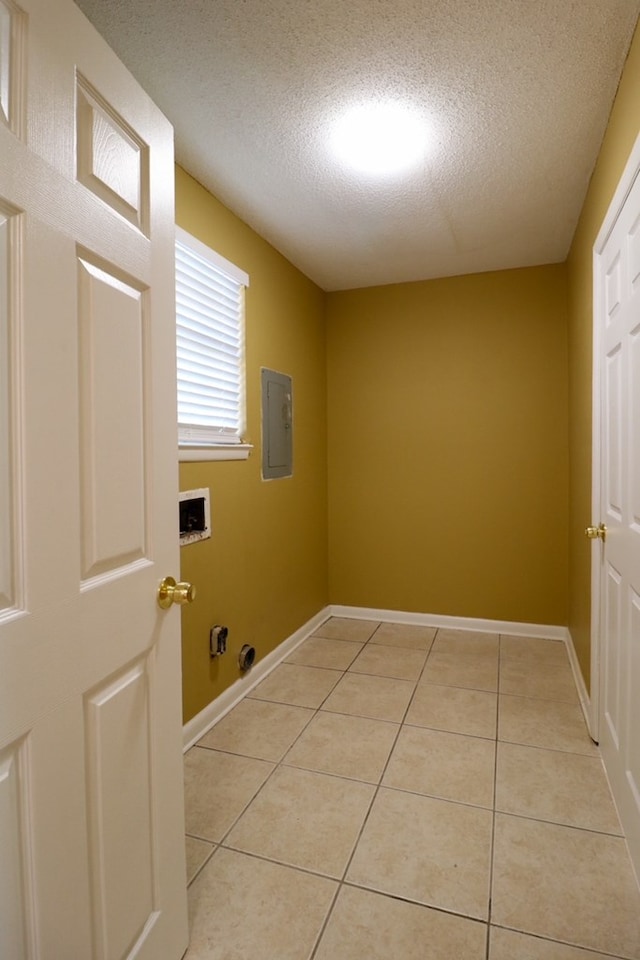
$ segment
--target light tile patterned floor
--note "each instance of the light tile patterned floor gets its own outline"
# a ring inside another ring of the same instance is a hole
[[[563,643],[332,617],[257,686],[186,755],[185,763],[191,944],[185,960],[573,960],[640,959],[640,897],[596,746],[588,738]]]

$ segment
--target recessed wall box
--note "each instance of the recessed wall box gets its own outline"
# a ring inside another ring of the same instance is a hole
[[[182,546],[211,537],[210,504],[210,493],[208,488],[179,492],[179,525],[180,545]]]

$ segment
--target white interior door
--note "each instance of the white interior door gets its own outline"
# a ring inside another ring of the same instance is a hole
[[[173,138],[170,126],[70,0],[0,0],[0,707],[0,956],[9,960],[178,960],[187,946],[180,700],[179,613],[156,604],[158,580],[178,571],[173,256]]]
[[[594,419],[600,430],[599,471],[595,521],[606,524],[606,539],[595,545],[595,586],[599,620],[599,670],[594,679],[599,682],[599,738],[604,760],[637,873],[640,878],[640,176],[640,151],[635,151],[595,249],[595,352],[599,400]]]

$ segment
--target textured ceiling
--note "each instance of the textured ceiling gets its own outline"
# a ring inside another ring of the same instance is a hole
[[[326,291],[560,261],[566,257],[640,9],[638,0],[240,0],[77,0],[78,4],[174,124],[178,162]],[[425,160],[408,174],[378,179],[343,170],[328,148],[331,125],[345,107],[371,98],[403,100],[419,110],[430,128],[432,143]]]

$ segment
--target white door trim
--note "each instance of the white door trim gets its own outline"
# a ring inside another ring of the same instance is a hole
[[[604,249],[628,196],[640,172],[640,134],[636,140],[595,241],[593,249],[593,320],[592,401],[592,514],[590,523],[597,526],[601,519],[601,413],[600,392],[601,388],[600,335],[602,327],[601,306],[602,279],[600,261]],[[601,681],[600,670],[600,617],[601,561],[600,550],[592,548],[591,557],[591,679],[589,728],[593,740],[599,742],[600,692]]]

